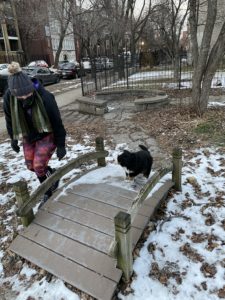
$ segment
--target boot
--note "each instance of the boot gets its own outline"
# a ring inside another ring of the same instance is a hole
[[[57,189],[59,184],[59,180],[57,180],[57,181],[52,184],[52,185],[46,193],[47,195],[48,193],[50,198],[52,194],[56,189]],[[51,175],[57,170],[53,168],[52,170],[52,168],[48,166],[48,171],[46,172],[46,176],[47,178],[51,176]]]
[[[53,193],[57,188],[59,184],[59,180],[56,181],[56,182],[52,184],[52,185],[45,193],[38,208],[38,209],[51,197]],[[38,177],[38,178],[40,182],[41,183],[42,183],[56,171],[56,170],[51,168],[51,167],[48,166],[47,169],[47,171],[45,175],[40,177]]]

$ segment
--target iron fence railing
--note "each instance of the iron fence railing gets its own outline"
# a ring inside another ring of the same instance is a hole
[[[163,64],[155,66],[145,65],[137,63],[132,67],[131,63],[125,61],[116,65],[114,64],[113,68],[109,69],[96,70],[93,65],[89,73],[81,79],[83,95],[91,95],[97,91],[106,90],[131,89],[137,88],[146,89],[152,88],[153,89],[192,89],[192,84],[193,68],[191,64],[188,63],[186,59],[181,58],[177,70],[175,71],[173,64]],[[225,87],[225,61],[222,61],[212,81],[212,88]]]

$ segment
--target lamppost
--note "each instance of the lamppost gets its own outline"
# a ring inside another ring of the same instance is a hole
[[[103,63],[104,63],[105,77],[105,86],[107,86],[107,56],[108,58],[107,53],[107,42],[109,37],[109,33],[108,31],[104,31],[103,33],[104,37],[104,43],[105,41],[104,45],[105,49],[105,54],[104,52],[105,56],[105,59]]]
[[[140,44],[140,48],[139,59],[140,70],[142,66],[143,55],[144,41],[142,40]]]
[[[128,89],[129,87],[129,83],[128,74],[129,76],[128,71],[128,50],[127,45],[129,40],[130,42],[130,34],[129,32],[125,32],[125,36],[124,34],[125,40],[125,59],[126,71],[127,87]]]

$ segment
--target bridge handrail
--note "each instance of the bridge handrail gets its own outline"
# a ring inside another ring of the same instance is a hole
[[[173,153],[172,166],[170,167],[162,168],[155,172],[148,182],[143,187],[138,194],[134,200],[131,207],[127,212],[121,211],[116,215],[114,219],[115,233],[115,239],[112,243],[109,248],[109,255],[117,258],[117,267],[123,271],[123,277],[125,281],[129,281],[133,271],[132,243],[131,226],[139,207],[147,197],[148,194],[159,181],[163,176],[172,170],[172,180],[173,184],[175,190],[180,191],[182,190],[181,183],[182,157],[182,150],[179,148],[174,148]]]
[[[68,162],[67,164],[61,167],[47,179],[31,194],[29,201],[28,201],[20,207],[18,208],[17,212],[16,212],[18,216],[24,216],[28,213],[30,209],[32,209],[37,202],[40,201],[41,196],[50,188],[52,184],[68,173],[75,168],[79,166],[83,163],[87,162],[92,159],[96,159],[105,157],[109,154],[106,150],[101,152],[94,152],[85,154]]]
[[[148,195],[159,181],[160,179],[173,170],[172,165],[170,167],[164,168],[163,167],[156,171],[150,178],[147,182],[141,189],[138,194],[135,198],[131,206],[128,211],[128,215],[129,213],[131,216],[131,222],[132,224],[135,217],[138,210],[138,209],[147,197]]]

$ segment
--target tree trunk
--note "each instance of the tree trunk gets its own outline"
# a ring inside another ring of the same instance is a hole
[[[180,59],[179,54],[175,54],[174,61],[174,77],[179,84],[181,78],[179,77],[181,76],[180,71]]]
[[[56,53],[54,63],[54,67],[57,68],[58,66],[59,59],[62,49],[63,45],[64,35],[63,37],[61,36],[59,41],[59,45],[57,50]]]
[[[208,0],[204,3],[207,8],[206,13],[206,17],[202,39],[199,46],[197,37],[199,20],[198,19],[198,1],[192,0],[190,3],[190,28],[192,47],[191,46],[192,51],[194,66],[194,72],[192,80],[192,93],[193,107],[195,111],[199,116],[203,115],[207,108],[211,86],[212,80],[214,76],[220,61],[221,61],[225,51],[225,21],[221,22],[221,29],[218,36],[217,40],[213,46],[211,44],[214,26],[216,21],[218,17],[217,12],[217,0]]]

